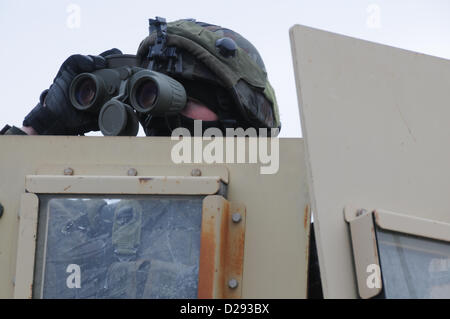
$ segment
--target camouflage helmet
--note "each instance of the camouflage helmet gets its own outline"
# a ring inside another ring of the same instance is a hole
[[[161,17],[150,21],[150,35],[141,42],[137,54],[141,61],[142,66],[168,75],[178,80],[185,86],[188,96],[203,102],[214,110],[221,120],[233,122],[233,118],[239,117],[238,126],[243,126],[261,128],[281,128],[277,102],[274,91],[268,80],[264,63],[256,48],[247,40],[236,32],[219,26],[196,21],[191,19],[166,23]],[[216,97],[217,103],[212,102]]]

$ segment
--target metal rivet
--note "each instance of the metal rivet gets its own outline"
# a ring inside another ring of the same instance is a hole
[[[64,175],[69,176],[75,175],[74,174],[74,170],[71,168],[66,168],[64,171]]]
[[[191,176],[198,177],[202,176],[202,171],[199,169],[193,169],[191,173]]]
[[[138,173],[136,169],[132,168],[130,168],[127,173],[128,176],[137,176]]]
[[[365,209],[358,209],[356,213],[356,217],[358,217],[363,215],[367,213],[368,211]]]
[[[0,218],[3,216],[4,208],[2,204],[0,202]]]
[[[228,284],[229,288],[234,289],[236,289],[238,286],[238,281],[235,279],[230,279],[228,282]]]
[[[232,221],[235,223],[237,223],[241,222],[242,218],[242,215],[238,213],[234,213],[232,216]]]

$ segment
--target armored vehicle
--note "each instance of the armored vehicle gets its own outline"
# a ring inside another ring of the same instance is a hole
[[[173,156],[182,141],[166,137],[98,137],[0,136],[1,159],[0,174],[0,298],[269,298],[300,299],[322,295],[327,298],[450,298],[450,169],[449,139],[450,61],[298,25],[290,31],[303,138],[217,138],[213,141],[184,137],[193,161],[176,162]],[[216,152],[223,151],[222,159],[211,160],[205,155],[213,142]],[[269,164],[267,154],[279,154]],[[275,165],[269,173],[263,169]]]

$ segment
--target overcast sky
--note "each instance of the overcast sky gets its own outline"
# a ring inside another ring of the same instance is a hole
[[[276,91],[283,124],[281,137],[300,137],[301,131],[289,37],[289,28],[296,24],[301,24],[380,43],[450,59],[450,0],[380,0],[376,1],[356,0],[278,0],[259,0],[255,1],[241,0],[216,1],[192,0],[151,1],[137,0],[120,1],[116,0],[58,0],[25,1],[21,0],[0,0],[0,86],[2,101],[0,108],[1,127],[7,124],[20,126],[24,117],[36,104],[41,91],[49,87],[61,64],[71,53],[96,54],[115,46],[125,53],[135,53],[140,42],[148,33],[148,18],[163,17],[170,21],[182,18],[192,18],[233,29],[248,39],[258,48],[265,62],[270,81]]]

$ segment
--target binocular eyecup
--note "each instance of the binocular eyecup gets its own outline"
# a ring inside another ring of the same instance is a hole
[[[70,100],[73,106],[80,111],[98,114],[99,118],[99,126],[104,136],[136,136],[139,128],[138,116],[136,112],[142,115],[160,116],[179,113],[186,105],[187,100],[186,91],[182,84],[167,75],[134,66],[125,65],[110,69],[104,69],[89,73],[80,74],[72,81],[69,91]]]

